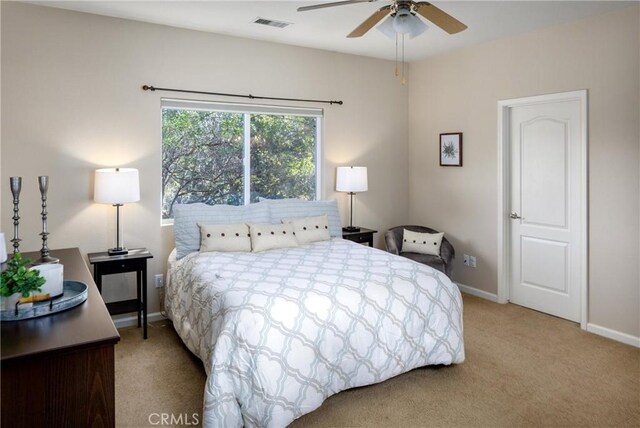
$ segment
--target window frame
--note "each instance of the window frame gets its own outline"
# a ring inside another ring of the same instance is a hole
[[[256,114],[287,116],[296,116],[315,117],[316,121],[315,150],[315,200],[321,200],[324,194],[322,183],[323,176],[322,172],[324,164],[323,160],[322,128],[324,124],[324,109],[316,107],[301,107],[278,105],[254,104],[214,101],[167,98],[161,98],[160,113],[160,138],[161,156],[163,151],[162,126],[162,115],[164,109],[198,110],[203,111],[223,112],[243,114],[243,201],[245,206],[250,204],[251,153],[250,149],[251,141],[251,130],[250,121],[251,115]],[[160,194],[160,214],[161,226],[173,225],[174,219],[162,219],[162,206],[164,199],[164,195]],[[164,179],[160,173],[160,180]]]

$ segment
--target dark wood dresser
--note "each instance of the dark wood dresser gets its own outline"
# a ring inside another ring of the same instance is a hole
[[[52,256],[59,258],[64,267],[64,279],[81,281],[88,285],[88,299],[77,307],[52,315],[23,321],[1,322],[1,360],[0,367],[1,399],[1,427],[115,427],[115,403],[114,346],[120,338],[100,294],[78,248],[51,251]],[[40,257],[39,253],[25,253],[32,261]]]

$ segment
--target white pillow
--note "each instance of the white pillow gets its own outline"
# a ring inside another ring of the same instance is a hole
[[[283,219],[281,223],[291,224],[294,230],[296,239],[299,244],[306,244],[319,241],[329,240],[331,237],[328,229],[328,219],[326,213],[320,216],[299,218],[295,219]]]
[[[217,205],[209,205],[201,203],[196,203],[192,204],[177,204],[173,206],[174,224],[173,228],[175,237],[176,251],[176,257],[178,260],[191,253],[199,250],[200,246],[200,230],[197,224],[226,224],[249,223],[270,223],[269,207],[265,204],[252,204],[245,206]]]
[[[297,247],[298,243],[295,236],[295,232],[293,226],[290,224],[266,224],[260,225],[250,224],[249,227],[250,230],[252,251],[257,252],[273,249],[282,248]]]
[[[336,200],[308,201],[297,199],[266,199],[256,205],[265,204],[269,207],[271,223],[279,223],[282,219],[289,218],[298,218],[314,216],[318,216],[323,214],[327,214],[330,236],[335,237],[342,237],[342,228]],[[259,223],[261,222],[255,221],[251,223]]]
[[[403,231],[403,235],[402,252],[411,252],[439,256],[440,254],[440,248],[444,233],[423,233],[415,232],[405,229]]]
[[[216,251],[225,252],[251,252],[251,241],[249,233],[249,227],[243,223],[241,224],[217,225],[205,225],[199,224],[201,237],[200,252]]]

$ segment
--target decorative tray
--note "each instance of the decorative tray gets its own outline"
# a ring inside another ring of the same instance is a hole
[[[33,303],[28,305],[21,304],[17,303],[15,309],[5,310],[0,310],[0,321],[14,321],[27,319],[50,315],[56,313],[78,306],[86,300],[88,296],[88,288],[86,284],[78,281],[65,280],[63,284],[63,294],[55,298]]]

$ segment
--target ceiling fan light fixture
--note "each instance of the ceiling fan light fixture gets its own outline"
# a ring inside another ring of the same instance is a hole
[[[411,25],[412,27],[410,32],[409,33],[410,38],[412,39],[420,35],[426,31],[429,28],[427,24],[426,24],[419,18],[415,16],[412,16],[413,19]]]
[[[408,18],[400,18],[404,21],[400,24],[398,24],[400,28],[408,31],[398,31],[396,26],[397,16],[388,16],[381,24],[376,27],[379,31],[392,40],[395,40],[396,34],[404,34],[409,35],[411,39],[425,32],[429,27],[419,18],[410,14]]]
[[[376,27],[380,32],[392,40],[395,40],[396,35],[396,31],[393,25],[393,19],[395,19],[391,16],[388,16],[381,24]]]
[[[408,9],[399,9],[396,13],[393,19],[393,27],[397,33],[403,34],[407,34],[411,32],[412,27],[412,22],[411,18],[413,17]]]
[[[397,33],[408,35],[413,38],[423,33],[428,27],[422,20],[410,12],[408,9],[400,9],[393,18],[393,27]]]

